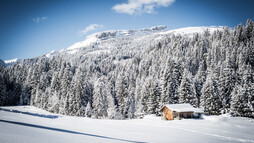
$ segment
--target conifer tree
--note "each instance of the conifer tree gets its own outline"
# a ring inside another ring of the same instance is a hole
[[[239,85],[237,85],[234,89],[232,93],[231,100],[232,100],[230,108],[231,110],[231,114],[234,116],[243,116],[249,112],[250,112],[250,109],[248,107],[248,97],[247,93],[248,94],[244,88]]]
[[[186,70],[185,70],[183,74],[183,79],[182,77],[181,83],[178,90],[179,94],[179,103],[189,103],[193,106],[195,107],[199,106],[196,104],[198,104],[198,100],[195,93],[194,93],[193,89],[192,80],[191,82],[192,77],[190,72]]]
[[[209,74],[206,80],[206,81],[202,90],[202,94],[200,100],[200,105],[204,110],[206,114],[212,115],[216,115],[220,114],[221,106],[221,101],[219,93],[219,91],[216,84],[211,77]]]

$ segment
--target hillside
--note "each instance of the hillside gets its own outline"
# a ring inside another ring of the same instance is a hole
[[[242,23],[233,29],[225,27],[191,27],[165,31],[166,26],[159,26],[151,28],[136,30],[115,30],[92,34],[82,41],[60,51],[54,51],[36,58],[23,60],[6,68],[0,70],[0,105],[31,105],[52,112],[66,115],[81,116],[97,118],[122,119],[135,118],[145,114],[158,114],[157,111],[162,105],[170,103],[189,103],[196,107],[200,107],[204,109],[206,114],[215,115],[227,113],[237,116],[254,117],[254,80],[253,76],[254,64],[254,23],[249,19],[244,27]]]

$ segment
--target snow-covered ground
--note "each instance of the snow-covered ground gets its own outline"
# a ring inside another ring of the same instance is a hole
[[[143,119],[123,120],[92,119],[88,118],[66,116],[54,114],[45,111],[31,106],[19,106],[3,107],[0,107],[0,143],[30,143],[34,142],[39,143],[80,143],[104,143],[137,142],[162,143],[176,142],[180,143],[184,142],[193,143],[204,143],[209,142],[214,143],[237,142],[254,142],[254,119],[244,118],[239,117],[235,118],[226,115],[218,116],[204,116],[204,119],[194,120],[196,119],[189,119],[169,121],[164,121],[159,117],[151,116],[153,115],[147,116]]]
[[[206,30],[207,30],[211,33],[213,33],[218,30],[221,31],[223,30],[223,26],[201,26],[199,27],[187,27],[171,30],[158,33],[161,34],[167,34],[174,33],[175,35],[179,34],[186,35],[190,36],[195,33],[202,33]]]

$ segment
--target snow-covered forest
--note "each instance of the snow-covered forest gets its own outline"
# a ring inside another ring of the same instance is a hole
[[[245,26],[241,24],[232,29],[225,27],[211,32],[208,29],[201,33],[188,34],[164,33],[150,33],[145,30],[146,34],[138,34],[119,36],[114,32],[104,32],[96,35],[100,40],[81,48],[75,49],[74,53],[67,49],[61,52],[55,53],[51,56],[44,55],[36,58],[26,59],[7,67],[0,66],[0,105],[31,105],[55,113],[67,115],[82,116],[96,118],[122,119],[131,118],[135,118],[144,114],[157,114],[162,105],[170,103],[189,103],[195,107],[199,107],[203,108],[206,114],[215,115],[226,113],[230,113],[234,116],[254,117],[254,21],[248,20]],[[130,30],[129,33],[136,33]]]

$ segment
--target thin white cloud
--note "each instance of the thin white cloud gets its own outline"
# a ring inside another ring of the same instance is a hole
[[[84,29],[79,31],[80,34],[82,35],[87,33],[91,31],[97,30],[103,28],[104,28],[104,26],[99,24],[91,24]]]
[[[126,3],[118,4],[112,7],[113,10],[119,13],[125,13],[130,15],[137,14],[135,15],[140,15],[144,13],[150,13],[148,14],[158,13],[155,10],[155,8],[163,7],[167,7],[174,3],[175,0],[128,0],[128,2]]]
[[[48,17],[46,16],[42,16],[44,17],[36,17],[31,20],[35,22],[38,23],[39,23],[48,19]]]

